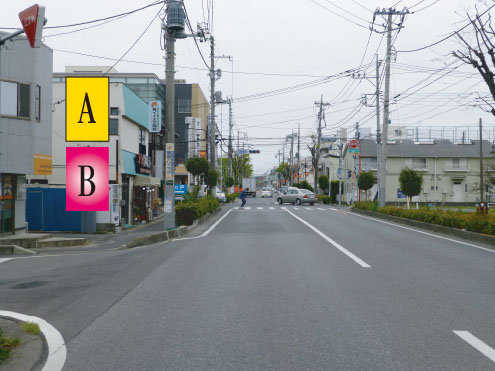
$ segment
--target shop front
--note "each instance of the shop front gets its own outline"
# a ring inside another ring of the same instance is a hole
[[[15,214],[16,180],[17,174],[0,174],[0,236],[4,236],[14,234],[15,228]]]

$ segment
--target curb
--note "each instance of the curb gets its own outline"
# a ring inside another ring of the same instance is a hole
[[[145,236],[138,237],[119,247],[118,250],[131,249],[137,247],[168,241],[172,239],[181,237],[187,235],[199,225],[204,223],[206,221],[212,216],[219,213],[223,209],[220,207],[213,212],[193,221],[193,224],[189,226],[182,226],[166,231],[160,232]]]
[[[483,243],[489,245],[489,249],[495,250],[495,237],[488,235],[444,226],[428,223],[380,213],[358,209],[353,207],[349,209],[355,213],[369,216],[415,227],[434,232],[439,232],[451,236],[457,237],[466,240]]]
[[[15,245],[1,245],[0,248],[0,255],[33,255],[37,254],[37,253],[28,249]]]

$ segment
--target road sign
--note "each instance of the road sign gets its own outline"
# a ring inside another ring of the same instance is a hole
[[[359,146],[359,141],[357,139],[353,139],[349,141],[349,147],[352,149],[358,148]]]
[[[185,184],[177,184],[175,185],[174,186],[174,190],[175,194],[183,195],[188,193],[187,189],[187,185]]]
[[[19,18],[21,22],[29,42],[32,48],[39,48],[41,45],[41,41],[42,31],[45,20],[44,13],[45,15],[45,7],[35,4],[19,13]]]

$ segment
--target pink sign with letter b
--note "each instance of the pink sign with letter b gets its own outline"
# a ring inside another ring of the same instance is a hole
[[[66,211],[109,211],[109,147],[66,147]]]

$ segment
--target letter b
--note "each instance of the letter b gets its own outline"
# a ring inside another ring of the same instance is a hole
[[[91,179],[94,177],[94,170],[92,166],[86,165],[77,165],[80,169],[80,192],[79,196],[92,196],[96,189],[95,184]],[[84,191],[84,185],[85,181],[90,183],[91,190],[89,194],[85,194]],[[85,168],[89,168],[90,174],[88,178],[85,178]]]

